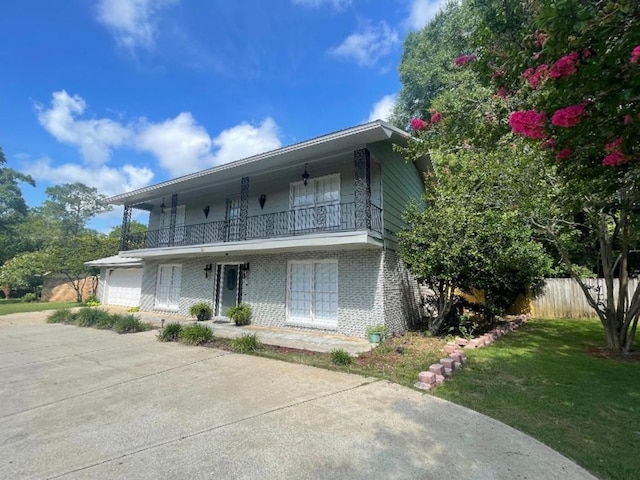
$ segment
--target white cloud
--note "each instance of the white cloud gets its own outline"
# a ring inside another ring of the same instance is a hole
[[[390,54],[400,41],[396,30],[392,28],[384,21],[375,26],[368,24],[358,32],[350,35],[337,47],[333,48],[328,52],[339,57],[355,60],[359,66],[373,67],[380,58]]]
[[[97,20],[110,29],[114,35],[117,43],[121,46],[131,50],[138,48],[144,48],[148,49],[153,46],[157,32],[157,21],[158,13],[163,9],[179,2],[179,0],[98,0],[97,9]]]
[[[408,27],[413,30],[419,30],[423,28],[449,0],[412,0],[410,8],[409,16],[406,21]]]
[[[281,147],[281,142],[279,138],[279,130],[277,124],[272,118],[268,117],[258,127],[245,122],[225,130],[212,140],[214,146],[218,148],[214,155],[214,164],[218,165],[268,151],[276,149]]]
[[[71,96],[63,90],[52,94],[51,108],[47,109],[37,105],[39,122],[48,132],[61,142],[79,147],[84,160],[93,165],[101,165],[109,160],[112,148],[122,146],[128,142],[132,133],[129,128],[123,126],[119,123],[109,119],[98,119],[80,120],[76,117],[83,115],[86,109],[86,104],[83,98],[77,95]]]
[[[205,168],[226,163],[277,148],[281,146],[277,124],[269,117],[257,126],[244,122],[221,132],[218,136],[211,138],[204,127],[198,125],[191,113],[181,113],[176,117],[157,124],[149,124],[142,129],[136,140],[136,147],[141,150],[149,151],[157,157],[161,166],[173,175],[183,175]]]
[[[386,121],[391,117],[395,104],[396,96],[392,94],[383,97],[373,105],[369,114],[368,121],[373,121],[378,119]]]
[[[95,167],[68,163],[53,166],[51,159],[46,157],[29,163],[23,171],[31,175],[38,181],[45,181],[53,184],[72,183],[79,182],[97,189],[100,193],[110,196],[144,187],[150,184],[154,176],[153,172],[148,167],[138,167],[131,165],[125,165],[119,168],[114,168],[103,165]]]
[[[326,4],[332,6],[337,9],[344,9],[352,4],[352,0],[292,0],[292,4],[313,8],[318,8]]]

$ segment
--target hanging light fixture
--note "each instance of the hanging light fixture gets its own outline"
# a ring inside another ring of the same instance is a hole
[[[165,212],[166,206],[164,200],[164,196],[162,202],[160,206],[160,210],[162,214]]]
[[[305,168],[304,172],[301,176],[303,180],[303,185],[306,186],[308,185],[308,181],[310,177],[309,173],[307,171],[307,164],[305,164]]]

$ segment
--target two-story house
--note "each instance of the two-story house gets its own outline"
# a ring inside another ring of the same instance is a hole
[[[382,121],[375,121],[112,197],[110,203],[124,206],[123,231],[120,256],[142,260],[142,278],[139,304],[142,311],[167,311],[187,316],[190,305],[203,301],[210,302],[216,316],[224,315],[227,308],[241,302],[249,303],[253,309],[252,323],[265,326],[321,329],[347,335],[363,336],[368,325],[384,324],[392,331],[401,331],[420,318],[418,285],[404,267],[398,255],[396,234],[403,226],[402,213],[410,201],[421,202],[424,189],[423,174],[429,166],[427,159],[417,163],[406,162],[393,148],[393,144],[406,145],[410,135]],[[133,208],[149,211],[148,232],[141,234],[127,232]]]

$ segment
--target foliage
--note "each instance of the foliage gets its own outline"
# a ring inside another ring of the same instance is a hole
[[[147,231],[147,226],[135,220],[131,220],[128,226],[128,230],[130,234],[143,233]],[[118,225],[111,230],[108,234],[109,237],[114,239],[120,241],[122,233],[122,225]]]
[[[0,316],[17,313],[24,313],[46,311],[72,308],[78,305],[76,302],[34,302],[24,303],[17,299],[2,299],[0,302]]]
[[[213,332],[207,325],[195,323],[183,327],[180,337],[180,341],[185,344],[192,345],[202,345],[212,340],[213,338]]]
[[[48,198],[42,206],[42,211],[46,216],[59,220],[64,236],[76,236],[86,233],[86,225],[89,220],[100,214],[111,211],[112,207],[106,203],[106,196],[99,194],[96,188],[79,183],[50,186],[45,191]]]
[[[36,302],[37,300],[37,296],[35,293],[31,292],[28,293],[27,293],[22,297],[21,301],[25,303]]]
[[[231,347],[234,352],[241,353],[253,352],[262,346],[258,340],[257,334],[247,334],[245,333],[236,338],[231,341]]]
[[[367,327],[366,329],[366,333],[367,337],[368,335],[377,333],[383,335],[386,331],[387,329],[385,325],[381,324],[376,324],[378,325],[372,325]]]
[[[38,285],[42,285],[42,275],[48,271],[49,261],[49,257],[45,252],[35,251],[20,254],[7,261],[0,269],[0,285],[15,288],[34,288]]]
[[[225,315],[235,322],[236,326],[242,326],[250,324],[250,319],[252,312],[251,306],[246,303],[241,303],[237,305],[232,307],[231,307],[226,311]]]
[[[157,336],[157,340],[164,342],[171,342],[179,340],[183,329],[182,325],[178,322],[171,322],[164,326],[160,331]]]
[[[77,315],[77,313],[67,308],[57,310],[48,315],[47,319],[47,323],[74,323]]]
[[[136,313],[140,311],[140,307],[139,306],[135,306],[130,308],[129,309],[128,307],[127,312],[132,313]]]
[[[640,311],[640,290],[628,297],[626,285],[631,271],[630,253],[640,246],[638,227],[640,220],[636,206],[640,198],[640,119],[637,115],[640,104],[640,5],[634,0],[583,2],[579,0],[538,0],[527,2],[512,0],[466,1],[476,12],[477,26],[469,37],[469,48],[477,53],[474,61],[458,68],[476,71],[484,89],[492,92],[482,100],[483,115],[475,109],[468,109],[468,121],[460,123],[460,100],[444,96],[433,101],[445,119],[420,136],[432,137],[437,144],[459,151],[482,153],[513,150],[517,155],[538,162],[541,175],[531,178],[542,187],[536,202],[518,201],[517,208],[557,251],[567,271],[575,278],[603,325],[608,346],[629,352],[633,343]],[[607,288],[607,301],[600,303],[581,280],[582,269],[576,264],[574,252],[581,243],[584,253],[598,260],[598,273],[604,277]],[[614,295],[613,280],[617,276],[620,280],[619,294]]]
[[[92,308],[82,308],[77,311],[75,318],[75,325],[82,327],[95,327],[99,324],[105,324],[105,317],[109,317],[111,315],[104,310],[100,309]]]
[[[112,317],[114,318],[113,327],[114,331],[119,334],[140,332],[149,330],[153,327],[150,323],[141,322],[139,318],[133,315],[129,314],[121,315],[117,314],[113,314]]]
[[[331,360],[334,365],[347,366],[352,364],[353,360],[350,354],[346,351],[342,349],[334,349],[331,353]]]
[[[194,304],[190,307],[189,312],[190,315],[199,319],[197,320],[207,320],[211,319],[212,315],[212,308],[208,303],[204,302],[201,302]]]
[[[465,406],[496,419],[528,434],[586,468],[600,479],[634,479],[640,469],[640,458],[637,454],[637,428],[632,427],[640,423],[640,412],[634,399],[640,397],[640,365],[635,361],[594,356],[600,349],[594,346],[601,343],[602,330],[598,320],[534,320],[486,348],[466,351],[469,361],[464,369],[434,391],[435,395]]]
[[[0,146],[0,233],[8,229],[27,214],[27,208],[19,183],[25,183],[35,187],[35,181],[30,177],[5,166],[7,162],[5,154]]]
[[[92,294],[85,300],[84,304],[89,307],[93,307],[101,305],[101,303],[97,296],[98,295]]]

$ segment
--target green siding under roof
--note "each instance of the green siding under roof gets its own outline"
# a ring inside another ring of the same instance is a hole
[[[373,158],[382,165],[383,222],[385,246],[393,250],[397,249],[397,232],[407,225],[402,219],[402,215],[411,201],[424,205],[423,195],[424,191],[423,173],[419,172],[417,166],[412,162],[406,162],[403,156],[394,150],[391,144],[387,142],[376,142],[367,146]]]

